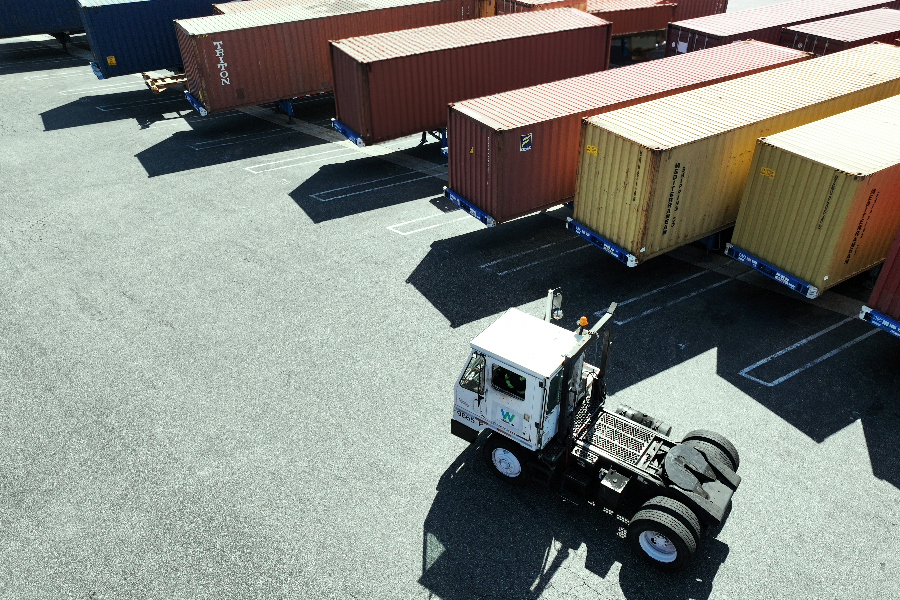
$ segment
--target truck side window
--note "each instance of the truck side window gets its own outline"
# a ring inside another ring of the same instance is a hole
[[[551,379],[548,392],[546,414],[549,415],[560,402],[563,374],[563,369],[560,369],[552,379]]]
[[[479,394],[483,394],[485,358],[483,355],[474,352],[464,373],[460,381],[460,386],[465,389]]]
[[[492,375],[491,382],[494,389],[522,400],[525,400],[526,388],[526,378],[523,376],[498,365],[494,365],[492,369]]]

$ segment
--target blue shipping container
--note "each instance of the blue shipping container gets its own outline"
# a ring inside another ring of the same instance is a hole
[[[212,0],[79,0],[81,17],[94,58],[91,66],[99,79],[160,69],[181,69],[182,59],[175,32],[174,20],[213,15]]]
[[[83,27],[78,12],[77,0],[1,0],[0,5],[0,38],[16,37],[20,36],[42,34],[70,33],[82,31]]]

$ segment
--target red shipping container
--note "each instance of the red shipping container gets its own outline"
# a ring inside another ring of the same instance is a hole
[[[451,105],[449,120],[449,183],[445,196],[490,226],[564,203],[575,195],[582,118],[587,117],[807,59],[810,54],[760,42],[746,41],[687,55],[667,58],[467,101]]]
[[[900,31],[900,10],[884,8],[851,14],[789,27],[782,29],[780,45],[814,53],[817,56],[822,56],[846,49],[874,42],[892,43]]]
[[[675,19],[677,5],[673,3],[663,2],[659,0],[588,0],[587,12],[598,17],[611,22],[614,36],[661,30],[666,29],[669,23]]]
[[[536,11],[567,7],[577,9],[583,11],[587,11],[587,0],[496,0],[496,15]]]
[[[245,0],[243,1],[238,1],[219,3],[213,4],[214,13],[219,14],[229,14],[256,10],[287,7],[291,6],[309,4],[320,4],[323,0]]]
[[[336,128],[359,145],[376,143],[421,132],[447,128],[448,103],[604,70],[608,67],[611,30],[609,23],[579,10],[564,8],[552,10],[518,13],[331,42],[331,56],[335,82]]]
[[[474,14],[475,0],[324,0],[272,9],[262,9],[174,21],[185,69],[189,98],[201,114],[218,112],[280,100],[331,91],[333,87],[328,41],[338,39],[458,21]]]
[[[725,13],[727,10],[728,0],[670,0],[677,3],[674,21],[678,21]]]
[[[831,17],[884,7],[891,8],[900,8],[900,0],[796,0],[789,2],[729,13],[719,14],[670,23],[667,34],[666,55],[669,56],[726,44],[734,41],[750,39],[772,43],[779,43],[782,28]]]
[[[884,263],[872,294],[867,304],[862,310],[860,318],[876,325],[895,336],[900,337],[900,231],[899,231]]]

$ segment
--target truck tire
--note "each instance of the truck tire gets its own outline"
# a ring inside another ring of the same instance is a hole
[[[739,455],[735,446],[726,438],[722,435],[712,431],[704,430],[694,430],[685,435],[682,441],[695,440],[706,442],[718,448],[729,457],[735,471],[739,468]]]
[[[733,471],[737,471],[732,461],[727,454],[718,447],[708,442],[700,440],[694,439],[685,441],[684,443],[693,447],[709,458],[715,458],[722,462]]]
[[[697,546],[699,546],[703,531],[701,523],[695,513],[687,506],[681,502],[675,499],[663,496],[657,496],[644,503],[641,507],[641,511],[650,509],[665,513],[675,518],[685,526],[692,535]]]
[[[661,511],[653,509],[641,509],[632,519],[628,527],[627,538],[633,550],[654,566],[662,570],[673,571],[685,568],[691,561],[696,549],[696,543],[692,534],[679,520]]]
[[[512,484],[520,486],[525,484],[529,480],[527,463],[525,459],[525,450],[516,444],[493,432],[485,443],[483,451],[485,460],[493,473],[503,480]]]

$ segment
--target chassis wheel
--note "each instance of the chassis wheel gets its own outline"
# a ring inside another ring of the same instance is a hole
[[[659,510],[651,509],[641,509],[632,519],[629,526],[627,536],[632,549],[651,564],[662,570],[673,571],[682,569],[690,563],[696,550],[696,543],[693,535],[679,520]]]
[[[681,502],[675,499],[663,496],[657,496],[646,502],[641,506],[641,511],[651,509],[664,513],[676,519],[691,533],[696,545],[699,546],[700,540],[702,536],[702,525],[695,513],[687,506]]]
[[[724,436],[715,432],[706,430],[694,430],[685,435],[682,441],[696,440],[708,443],[716,447],[728,456],[733,467],[733,470],[737,470],[740,464],[738,451],[734,445]]]
[[[524,485],[528,480],[528,469],[525,457],[525,451],[514,443],[507,440],[494,432],[488,439],[483,449],[485,459],[492,471],[500,478],[515,485]]]

